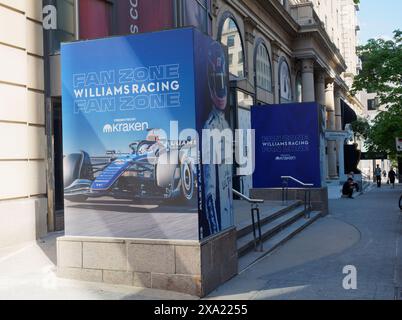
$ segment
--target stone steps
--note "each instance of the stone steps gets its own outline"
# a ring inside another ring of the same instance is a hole
[[[266,240],[304,216],[305,212],[304,210],[304,206],[299,206],[285,213],[283,213],[278,217],[272,221],[267,223],[262,223],[261,229],[263,242]],[[238,238],[237,242],[238,254],[239,257],[254,249],[254,238],[252,230],[249,233]]]
[[[274,212],[264,212],[264,208],[260,208],[260,215],[261,225],[263,225],[271,222],[285,214],[301,205],[303,203],[300,201],[293,201],[287,206],[281,209]],[[237,237],[238,239],[243,237],[251,233],[252,234],[253,229],[252,225],[249,220],[247,220],[237,226]]]
[[[263,252],[259,252],[260,244],[258,243],[256,249],[254,240],[253,229],[251,218],[237,226],[237,251],[239,259],[239,270],[253,263],[253,262],[269,253],[308,226],[321,216],[321,211],[314,211],[310,213],[310,218],[307,219],[304,204],[300,201],[293,201],[287,206],[274,211],[268,211],[261,206],[260,211],[261,230],[263,243]],[[258,237],[258,228],[256,231]]]
[[[317,211],[312,211],[309,219],[301,218],[286,227],[267,239],[263,244],[263,252],[250,251],[246,254],[239,256],[239,272],[241,272],[251,265],[264,257],[270,253],[303,230],[314,222],[321,217],[321,212]]]

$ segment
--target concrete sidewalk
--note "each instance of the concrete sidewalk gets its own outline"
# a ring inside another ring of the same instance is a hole
[[[210,295],[209,299],[366,299],[394,299],[396,292],[402,288],[402,216],[397,204],[402,189],[392,189],[388,186],[381,189],[375,189],[355,199],[330,200],[330,215],[320,220],[268,256],[221,287]],[[357,270],[357,290],[345,290],[342,285],[344,277],[343,268],[349,265],[355,266]]]
[[[353,200],[341,199],[330,201],[330,215],[318,221],[268,256],[254,264],[211,294],[207,299],[394,299],[396,293],[402,286],[402,217],[396,204],[402,188],[392,190],[387,186],[381,189],[375,189]],[[78,299],[82,300],[121,299],[171,299],[184,300],[198,298],[182,294],[157,290],[58,279],[55,275],[55,266],[56,260],[55,239],[62,234],[54,234],[39,243],[0,250],[0,299]],[[344,276],[342,272],[345,265],[354,265],[357,269],[358,289],[347,291],[341,286]]]

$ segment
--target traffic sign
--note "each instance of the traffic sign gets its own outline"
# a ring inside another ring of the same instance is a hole
[[[400,137],[398,138],[396,138],[396,147],[398,152],[402,152],[402,138]]]

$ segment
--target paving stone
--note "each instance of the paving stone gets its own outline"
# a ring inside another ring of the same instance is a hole
[[[132,272],[120,271],[116,271],[104,270],[103,273],[103,282],[111,284],[122,285],[132,286],[133,284],[133,274]]]
[[[102,270],[87,269],[73,268],[65,267],[62,267],[58,268],[57,273],[58,277],[77,280],[93,282],[102,282]]]
[[[139,272],[151,272],[160,273],[175,274],[175,249],[173,245],[156,245],[134,244],[129,244],[128,249],[128,269],[132,271]]]
[[[134,277],[133,284],[136,288],[137,287],[151,288],[151,273],[134,272]]]
[[[127,262],[126,245],[123,243],[98,243],[93,242],[89,243],[83,243],[83,268],[94,269],[113,270],[120,271],[127,271]]]
[[[200,246],[196,246],[192,247],[188,246],[176,246],[175,249],[176,271],[176,274],[199,275],[201,274],[201,252]]]
[[[62,241],[58,241],[57,244],[58,249],[57,256],[57,260],[58,266],[63,267],[82,268],[82,243],[80,242]]]

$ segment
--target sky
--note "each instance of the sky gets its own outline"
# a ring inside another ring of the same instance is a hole
[[[402,30],[402,0],[360,0],[360,12],[357,13],[361,31],[359,32],[360,44],[365,44],[368,39],[381,37],[387,40],[392,38],[394,30],[398,29]]]

